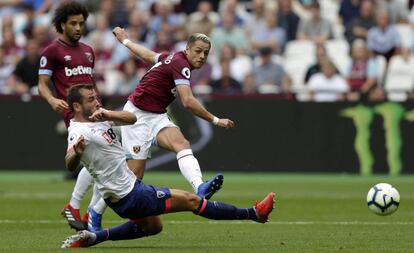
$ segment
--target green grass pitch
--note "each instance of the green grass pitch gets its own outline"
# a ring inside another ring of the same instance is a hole
[[[271,191],[276,193],[276,209],[270,217],[270,222],[264,225],[248,221],[210,221],[189,213],[163,215],[164,229],[161,234],[151,237],[126,241],[109,241],[88,249],[80,250],[91,252],[217,252],[250,252],[414,252],[414,176],[390,177],[382,176],[364,177],[334,174],[317,174],[225,173],[225,182],[221,191],[214,196],[214,200],[227,202],[242,207],[248,207]],[[69,199],[74,181],[63,181],[61,173],[39,172],[0,172],[0,252],[62,252],[61,241],[73,233],[60,215],[61,208]],[[390,216],[384,217],[377,216],[368,210],[365,199],[370,186],[380,182],[392,183],[399,191],[401,196],[400,210]],[[145,183],[191,190],[189,186],[179,172],[165,172],[147,171],[145,178]],[[104,226],[114,226],[124,221],[107,208],[104,218]],[[83,201],[82,212],[86,209],[87,202]],[[205,174],[204,178],[209,178],[213,174]]]

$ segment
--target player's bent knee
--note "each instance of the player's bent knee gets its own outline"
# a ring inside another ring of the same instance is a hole
[[[163,230],[163,226],[159,217],[157,216],[152,216],[146,218],[140,222],[138,222],[138,226],[149,236],[158,234],[159,233]]]
[[[190,148],[190,143],[187,139],[183,139],[181,142],[181,145],[187,148]]]
[[[189,141],[184,138],[180,138],[179,140],[175,140],[173,144],[174,149],[177,153],[178,152],[185,149],[189,149],[191,148],[190,143]]]
[[[146,231],[147,234],[150,235],[155,235],[161,233],[162,229],[163,231],[163,227],[162,223],[157,223],[159,224],[152,224]]]

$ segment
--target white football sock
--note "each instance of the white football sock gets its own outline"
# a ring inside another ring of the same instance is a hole
[[[98,213],[101,214],[103,214],[105,211],[107,207],[107,205],[103,198],[100,198],[98,202],[93,206],[93,210]]]
[[[82,200],[85,196],[88,190],[93,183],[93,178],[84,166],[79,173],[77,179],[70,201],[70,205],[74,208],[76,209],[80,209],[80,205]]]
[[[95,183],[93,187],[93,192],[91,200],[88,207],[89,209],[89,207],[93,207],[101,198],[102,197],[99,192]]]
[[[191,149],[185,149],[177,153],[177,159],[180,170],[182,174],[191,185],[192,186],[195,193],[197,193],[197,188],[198,190],[199,185],[203,183],[201,170],[197,159],[194,157]]]
[[[93,195],[89,205],[89,208],[92,207],[94,211],[100,214],[103,214],[107,206],[100,193],[95,183],[93,190]]]

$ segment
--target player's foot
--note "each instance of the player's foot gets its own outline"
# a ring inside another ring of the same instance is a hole
[[[212,195],[216,193],[222,186],[224,178],[222,174],[221,173],[217,173],[213,178],[208,181],[203,183],[198,187],[197,194],[199,196],[202,198],[209,199],[213,196]]]
[[[81,221],[80,217],[80,213],[79,209],[77,209],[73,208],[69,203],[65,205],[61,212],[62,216],[68,221],[69,226],[77,231],[86,229],[85,224],[85,223]]]
[[[79,231],[77,234],[70,236],[65,240],[63,242],[61,248],[71,248],[88,247],[92,245],[93,235],[91,232],[84,230],[83,231]]]
[[[97,232],[101,230],[102,230],[102,225],[101,227],[102,221],[102,214],[97,213],[96,210],[95,212],[91,206],[88,210],[89,218],[88,216],[88,221],[87,230],[91,232]]]
[[[268,217],[274,208],[275,200],[274,201],[275,194],[272,192],[271,192],[260,202],[256,202],[255,206],[254,204],[254,209],[256,212],[257,219],[256,221],[260,223],[264,223],[268,221]]]

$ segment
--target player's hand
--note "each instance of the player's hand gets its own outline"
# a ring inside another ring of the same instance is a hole
[[[57,113],[62,113],[67,110],[69,109],[69,107],[66,101],[60,99],[54,98],[49,102],[54,111],[59,112]]]
[[[100,108],[97,110],[90,116],[89,117],[90,120],[96,122],[100,122],[104,121],[109,120],[110,116],[109,115],[109,111],[105,109],[101,108]]]
[[[218,124],[217,122],[217,126],[222,127],[227,129],[232,128],[236,125],[235,124],[232,120],[228,119],[219,119]]]
[[[81,135],[78,140],[74,145],[73,148],[76,154],[78,155],[82,155],[84,152],[86,145],[86,143],[83,135]]]
[[[128,38],[128,35],[124,28],[116,27],[115,27],[112,32],[114,35],[118,40],[118,41],[122,43],[123,41],[124,40]]]

